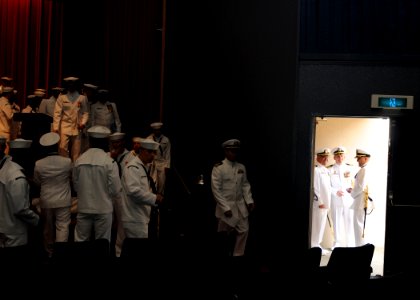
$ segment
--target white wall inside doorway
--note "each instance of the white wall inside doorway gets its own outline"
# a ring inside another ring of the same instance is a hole
[[[383,249],[385,241],[385,231],[387,180],[388,166],[389,135],[390,123],[389,118],[371,118],[349,117],[325,117],[321,119],[317,117],[315,127],[314,149],[325,147],[332,149],[338,146],[342,146],[346,147],[348,151],[345,162],[357,167],[358,165],[354,157],[357,147],[367,151],[372,155],[369,164],[371,172],[374,172],[374,180],[369,186],[369,193],[374,200],[375,207],[371,214],[367,216],[366,222],[365,237],[366,241],[375,245],[375,247]],[[327,225],[323,246],[328,248],[332,245],[333,237],[330,229]],[[334,163],[333,157],[330,155],[328,165]]]

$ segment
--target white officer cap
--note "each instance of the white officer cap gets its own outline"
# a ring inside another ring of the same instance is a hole
[[[141,148],[149,150],[157,150],[159,148],[160,144],[151,139],[142,139],[140,143],[141,143]]]
[[[3,87],[3,93],[9,93],[13,91],[13,87]]]
[[[106,94],[109,93],[109,90],[105,89],[100,89],[99,88],[98,93],[102,94]]]
[[[80,79],[77,77],[69,76],[71,77],[67,77],[63,79],[65,82],[72,82],[77,81]]]
[[[36,95],[32,94],[30,95],[29,96],[28,94],[27,99],[32,99],[36,97]]]
[[[125,133],[117,132],[114,133],[109,136],[110,141],[114,141],[123,140],[125,137]]]
[[[356,149],[356,154],[355,158],[364,157],[370,157],[370,154],[366,151],[362,149]]]
[[[3,80],[6,81],[13,81],[13,78],[6,76],[4,76],[0,78]]]
[[[30,148],[32,143],[32,140],[27,140],[19,138],[14,140],[9,141],[9,144],[10,148]]]
[[[44,97],[46,93],[43,91],[39,89],[38,89],[34,91],[34,94],[35,96]]]
[[[339,146],[337,147],[332,149],[332,153],[335,155],[339,154],[343,154],[346,153],[346,148],[343,146]]]
[[[90,127],[87,131],[89,136],[93,137],[94,138],[107,138],[109,137],[111,133],[110,129],[104,126],[98,125],[97,125]]]
[[[5,145],[7,140],[6,137],[2,136],[1,136],[0,137],[0,144],[4,145],[4,143]]]
[[[85,82],[84,87],[91,88],[91,89],[95,90],[99,87],[97,86],[89,83],[86,83]]]
[[[236,149],[240,148],[240,144],[241,144],[239,140],[237,139],[232,139],[228,140],[222,143],[222,147],[225,148],[232,149]]]
[[[151,128],[156,129],[160,129],[163,125],[163,123],[161,122],[153,122],[155,123],[151,123],[150,126]]]
[[[54,87],[50,90],[54,91],[58,91],[62,92],[64,89],[65,88],[59,87]]]
[[[133,137],[132,140],[132,142],[136,142],[141,143],[142,139],[143,138],[137,137]]]
[[[54,132],[48,132],[41,136],[40,140],[39,141],[40,145],[45,146],[51,146],[56,144],[59,142],[60,138],[59,134],[58,134]]]
[[[321,148],[317,150],[316,153],[317,156],[326,156],[330,155],[331,152],[329,148]]]

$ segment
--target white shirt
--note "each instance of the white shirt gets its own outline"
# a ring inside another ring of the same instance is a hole
[[[80,156],[75,162],[73,170],[73,181],[74,187],[77,193],[78,201],[78,212],[97,214],[106,214],[113,211],[113,203],[112,199],[120,197],[122,191],[117,164],[104,150],[97,148],[90,148]]]

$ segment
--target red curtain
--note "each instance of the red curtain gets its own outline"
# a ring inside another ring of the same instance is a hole
[[[44,88],[48,89],[50,84],[57,84],[57,82],[50,82],[48,78],[57,78],[56,75],[61,73],[62,64],[61,61],[62,44],[61,35],[63,24],[62,25],[63,6],[62,2],[51,0],[0,0],[0,76],[8,76],[14,78],[14,86],[18,91],[19,106],[24,107],[26,96],[33,93],[34,89],[39,88]]]

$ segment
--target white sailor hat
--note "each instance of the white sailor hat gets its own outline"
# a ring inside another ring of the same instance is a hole
[[[229,140],[228,140],[222,143],[222,147],[225,148],[233,149],[237,148],[236,149],[240,148],[240,144],[241,144],[239,140],[237,139],[231,139]]]
[[[2,145],[6,144],[7,139],[5,138],[7,137],[1,136],[0,137],[0,144],[4,144]]]
[[[19,138],[14,140],[9,141],[9,147],[12,148],[30,148],[32,143],[32,140],[27,140]]]
[[[125,136],[125,133],[117,132],[114,133],[109,136],[110,141],[114,141],[123,140]]]
[[[54,132],[49,132],[42,135],[39,141],[40,145],[45,146],[51,146],[56,144],[59,142],[60,138],[59,134],[58,134]]]
[[[141,143],[142,139],[141,137],[136,137],[138,136],[132,138],[132,142],[136,142]]]
[[[370,157],[370,155],[367,151],[360,149],[356,149],[356,154],[355,158],[364,157]]]
[[[317,150],[316,153],[317,156],[326,156],[330,155],[331,152],[329,148],[321,148]]]
[[[156,129],[160,129],[163,125],[163,123],[161,122],[153,122],[155,123],[151,123],[150,126],[151,128]]]
[[[0,78],[3,80],[6,81],[13,81],[13,78],[6,76],[4,76]]]
[[[160,145],[160,144],[151,139],[142,139],[140,143],[141,143],[141,148],[149,150],[154,150],[154,151],[158,149]]]
[[[34,94],[35,96],[44,97],[46,93],[40,89],[38,89],[34,91]]]
[[[27,96],[27,99],[32,99],[36,97],[36,95],[32,94],[31,94]]]
[[[64,89],[65,88],[59,87],[54,87],[50,90],[54,91],[58,91],[62,92]]]
[[[70,76],[70,77],[63,78],[64,81],[67,82],[72,82],[77,81],[80,79],[77,77]]]
[[[335,155],[339,154],[343,154],[346,153],[346,148],[343,146],[339,146],[337,147],[332,149],[332,153]]]
[[[102,94],[106,94],[109,93],[109,90],[105,89],[100,89],[99,88],[98,93]]]
[[[85,83],[84,86],[85,87],[95,90],[99,87],[97,86],[89,83]]]
[[[89,136],[93,137],[94,138],[108,138],[111,133],[110,129],[104,126],[98,125],[97,125],[90,127],[87,131]]]

